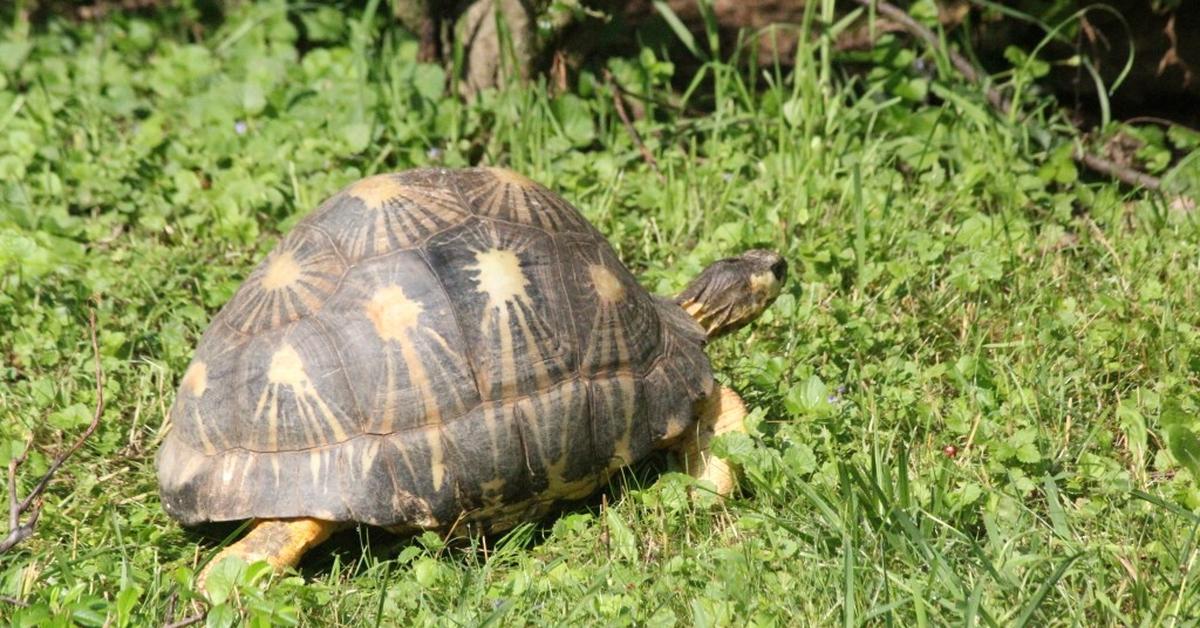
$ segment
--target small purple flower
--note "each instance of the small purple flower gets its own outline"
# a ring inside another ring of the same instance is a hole
[[[240,120],[235,122],[234,128],[235,132],[239,135],[244,135],[247,131],[247,125],[245,121]]]

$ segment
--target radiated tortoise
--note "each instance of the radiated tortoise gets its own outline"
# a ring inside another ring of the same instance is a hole
[[[156,466],[165,511],[184,524],[253,519],[250,533],[219,555],[289,565],[340,526],[357,521],[403,532],[476,528],[497,531],[544,515],[556,502],[584,497],[599,489],[613,472],[661,448],[673,449],[691,474],[711,481],[722,495],[734,487],[731,469],[706,451],[713,434],[742,428],[745,407],[735,392],[716,385],[704,349],[706,340],[749,323],[777,297],[786,274],[786,262],[775,253],[756,249],[710,265],[675,299],[653,296],[639,285],[601,234],[564,199],[519,174],[498,168],[415,170],[366,178],[339,192],[294,227],[215,316],[182,380]]]

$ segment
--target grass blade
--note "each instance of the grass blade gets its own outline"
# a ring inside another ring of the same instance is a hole
[[[1086,552],[1080,552],[1062,561],[1051,577],[1042,583],[1016,620],[1013,625],[1022,628],[1028,625],[1034,614],[1049,594],[1049,593],[1073,563],[1083,556]]]
[[[698,47],[692,34],[676,14],[664,0],[654,0],[653,4],[655,8],[663,18],[679,40],[690,53],[698,59],[705,61],[709,61],[709,56]]]

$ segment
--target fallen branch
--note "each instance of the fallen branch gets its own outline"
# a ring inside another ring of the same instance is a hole
[[[182,628],[196,624],[206,619],[206,615],[202,613],[199,613],[169,624],[165,624],[163,628]]]
[[[10,461],[8,467],[9,512],[9,533],[0,543],[0,554],[4,553],[32,535],[43,506],[43,493],[59,469],[84,443],[97,429],[104,409],[103,378],[98,345],[94,309],[89,308],[89,328],[91,344],[93,350],[97,399],[94,413],[90,424],[68,449],[58,455],[27,496],[22,500],[17,497],[16,472],[25,461],[33,443],[32,437],[20,455]],[[21,520],[24,515],[25,521]]]
[[[605,81],[612,95],[615,109],[626,130],[641,154],[643,159],[651,168],[661,183],[666,183],[666,178],[662,173],[654,157],[645,144],[632,122],[625,108],[622,95],[623,90],[609,71],[605,70]]]
[[[1073,158],[1093,171],[1113,177],[1127,184],[1135,186],[1139,185],[1152,190],[1160,190],[1162,186],[1161,179],[1129,167],[1123,166],[1103,157],[1085,152],[1080,147],[1073,152]]]
[[[941,51],[947,56],[957,71],[967,80],[984,88],[987,99],[994,109],[1006,116],[1014,105],[997,89],[988,83],[985,76],[974,67],[971,62],[960,54],[943,46],[936,34],[932,30],[916,21],[903,10],[884,0],[854,0],[859,4],[867,8],[873,7],[881,14],[901,25],[909,34],[922,40],[928,45]],[[1074,159],[1092,171],[1117,179],[1129,185],[1140,186],[1156,191],[1161,189],[1162,183],[1159,178],[1127,167],[1121,166],[1105,158],[1087,152],[1080,148],[1072,153]]]

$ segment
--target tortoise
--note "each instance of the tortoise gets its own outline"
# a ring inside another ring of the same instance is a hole
[[[544,516],[563,501],[585,498],[606,483],[611,474],[660,448],[674,451],[688,472],[728,496],[736,482],[731,466],[707,453],[712,435],[742,428],[746,407],[734,390],[717,385],[704,349],[707,341],[751,322],[778,296],[788,267],[775,252],[753,249],[709,266],[674,299],[653,296],[640,286],[603,236],[568,201],[518,173],[496,168],[427,168],[365,178],[340,191],[297,224],[250,275],[210,324],[181,380],[156,463],[162,503],[168,514],[186,526],[213,521],[254,520],[248,534],[210,560],[210,566],[231,555],[284,568],[345,524],[366,523],[402,533],[477,529],[494,533]]]

